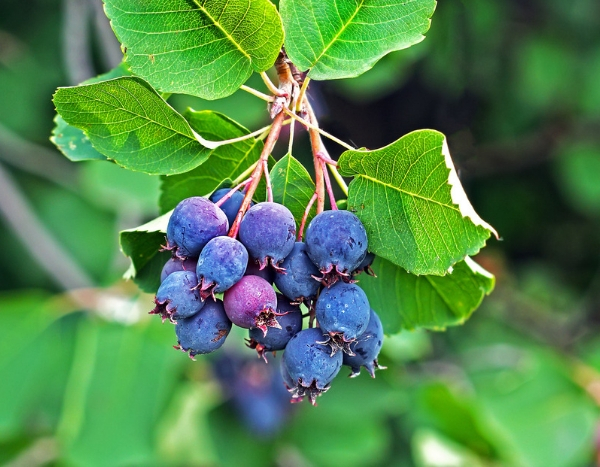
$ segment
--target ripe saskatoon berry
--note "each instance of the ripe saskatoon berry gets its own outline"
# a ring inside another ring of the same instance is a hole
[[[239,191],[234,192],[232,196],[222,204],[220,206],[221,209],[225,214],[228,220],[230,226],[232,225],[244,199],[244,194]],[[210,201],[216,203],[222,198],[230,192],[230,188],[224,188],[217,190],[209,197]]]
[[[249,329],[255,327],[260,329],[265,335],[267,332],[267,327],[272,327],[281,328],[276,319],[277,314],[276,310],[277,304],[277,299],[275,291],[267,281],[257,276],[244,276],[237,283],[224,293],[224,306],[226,314],[233,323],[240,327]]]
[[[238,241],[232,238],[225,236],[219,236],[210,240],[203,249],[198,260],[196,271],[197,277],[200,284],[200,295],[203,300],[215,293],[224,292],[240,280],[246,270],[248,259],[248,254],[246,248]]]
[[[292,395],[292,402],[300,401],[307,395],[314,406],[316,397],[329,389],[331,382],[340,370],[343,358],[341,353],[331,354],[326,347],[319,343],[326,338],[320,328],[310,328],[299,332],[289,341],[284,352],[286,368],[289,374],[290,380],[293,384],[290,391]]]
[[[371,308],[369,322],[365,331],[359,336],[355,342],[351,344],[351,348],[355,354],[353,357],[347,354],[343,354],[343,364],[351,367],[352,371],[350,377],[357,377],[360,373],[360,367],[364,366],[372,377],[375,378],[375,369],[384,369],[386,368],[378,364],[377,358],[382,346],[384,337],[382,324],[377,314]]]
[[[350,273],[360,265],[367,251],[368,243],[366,231],[362,223],[352,212],[343,210],[325,211],[319,214],[312,220],[307,228],[305,238],[308,256],[317,266],[323,275],[323,281],[325,285],[330,285],[336,282],[340,277],[346,280],[350,280]]]
[[[167,276],[174,272],[179,271],[194,271],[196,268],[197,258],[188,258],[182,261],[182,260],[176,257],[174,258],[170,258],[165,264],[161,272],[161,282],[163,282]]]
[[[249,261],[244,275],[253,275],[261,277],[273,285],[276,273],[274,269],[269,265],[268,265],[261,270],[259,265],[253,261]]]
[[[202,249],[208,241],[217,236],[226,235],[229,227],[227,217],[223,211],[208,199],[200,197],[193,197],[182,200],[176,207],[169,220],[167,228],[167,250],[174,250],[174,256],[184,259],[188,257],[198,257]]]
[[[277,313],[281,315],[275,317],[281,328],[271,328],[265,336],[262,331],[257,328],[253,328],[249,330],[248,348],[256,349],[260,357],[267,361],[265,352],[273,352],[284,349],[291,338],[302,329],[302,314],[299,306],[291,304],[289,300],[281,294],[277,294]]]
[[[222,346],[233,325],[225,313],[222,301],[208,298],[205,303],[201,311],[188,318],[182,319],[177,322],[175,329],[179,345],[174,347],[189,353],[190,357],[200,354],[206,354],[214,351]]]
[[[295,242],[296,230],[295,220],[289,209],[280,204],[269,202],[263,202],[257,204],[249,209],[240,223],[239,234],[240,241],[246,246],[251,258],[259,263],[261,270],[270,262],[277,270],[279,264],[292,250]]]
[[[281,262],[281,267],[285,269],[285,274],[277,274],[275,278],[275,284],[280,291],[287,297],[296,302],[314,299],[320,287],[320,283],[312,277],[318,275],[319,271],[309,258],[306,251],[306,246],[304,242],[296,242],[291,253]]]
[[[323,290],[316,302],[315,309],[317,319],[323,331],[329,334],[324,342],[331,346],[331,351],[334,355],[339,349],[352,355],[350,344],[365,331],[369,322],[370,312],[369,302],[363,290],[355,284],[338,282],[330,287]]]
[[[204,304],[199,295],[196,289],[198,285],[197,278],[195,272],[189,271],[176,271],[169,275],[161,284],[155,296],[155,307],[149,314],[160,314],[163,320],[168,319],[172,322],[177,319],[189,317],[200,311]]]

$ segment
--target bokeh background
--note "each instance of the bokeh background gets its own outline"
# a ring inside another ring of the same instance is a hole
[[[502,241],[494,241],[475,259],[498,276],[496,290],[464,325],[444,332],[405,332],[387,339],[380,361],[389,367],[373,380],[364,373],[352,381],[341,374],[315,409],[307,404],[290,406],[279,382],[277,359],[266,367],[243,343],[243,333],[228,340],[234,342],[215,356],[193,362],[170,347],[175,343],[172,328],[146,316],[153,299],[120,279],[128,264],[118,249],[118,230],[136,226],[156,216],[159,180],[102,162],[70,163],[49,142],[54,116],[51,95],[57,86],[77,84],[118,64],[122,56],[97,0],[1,0],[0,17],[0,464],[12,466],[340,466],[596,466],[600,394],[600,7],[598,0],[440,0],[426,40],[408,50],[390,54],[360,79],[312,85],[311,95],[325,129],[358,146],[380,147],[417,128],[435,128],[445,133],[462,181],[478,213],[501,233]],[[179,109],[189,105],[223,111],[252,129],[267,121],[263,102],[241,92],[223,101],[203,102],[175,96],[169,101]]]

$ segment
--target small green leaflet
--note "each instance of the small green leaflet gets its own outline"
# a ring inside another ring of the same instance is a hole
[[[171,255],[169,252],[159,252],[161,245],[164,245],[167,225],[172,212],[171,211],[137,228],[126,230],[120,232],[120,243],[122,252],[131,259],[131,265],[124,277],[128,279],[133,279],[142,290],[149,293],[155,293],[160,284],[160,275],[162,268]]]
[[[296,159],[292,155],[288,154],[279,160],[270,172],[273,194],[273,201],[285,205],[293,214],[299,229],[306,208],[315,191],[315,185],[308,172],[304,166]],[[306,222],[310,222],[315,212],[315,206],[313,205]]]
[[[339,168],[342,175],[355,177],[349,186],[348,208],[358,216],[366,227],[369,241],[369,250],[414,274],[426,274],[443,275],[457,262],[462,260],[468,255],[475,255],[485,244],[491,233],[497,235],[494,229],[477,215],[467,198],[454,168],[444,135],[434,130],[419,130],[408,134],[386,147],[374,151],[358,150],[344,152],[339,159]]]
[[[190,94],[207,99],[218,99],[232,94],[249,78],[253,71],[260,72],[267,70],[274,64],[283,43],[283,30],[280,17],[274,5],[268,0],[160,0],[149,1],[128,0],[104,0],[106,13],[126,55],[126,59],[135,74],[149,81],[151,85],[163,92]]]
[[[64,119],[59,115],[54,118],[55,126],[50,139],[61,152],[69,159],[74,162],[89,160],[106,160],[106,157],[97,151],[92,145],[89,139],[82,130],[66,123]],[[116,67],[108,72],[87,80],[80,84],[91,84],[119,77],[130,75],[127,64],[123,62]]]
[[[436,0],[280,0],[280,10],[286,34],[285,45],[287,54],[297,67],[303,70],[310,69],[308,76],[313,79],[321,80],[347,78],[358,76],[371,68],[382,57],[392,51],[406,48],[423,40],[423,34],[430,28],[430,19],[436,7]]]
[[[370,306],[380,315],[386,334],[394,334],[403,329],[410,330],[421,328],[436,330],[442,330],[448,326],[460,324],[467,320],[483,299],[487,295],[494,289],[495,277],[485,270],[469,257],[455,265],[451,273],[444,276],[417,276],[408,273],[403,269],[384,259],[377,257],[372,266],[378,277],[374,278],[364,274],[359,275],[359,284],[367,294]]]
[[[163,100],[148,83],[138,77],[124,77],[93,84],[63,88],[59,88],[54,96],[54,102],[59,113],[66,122],[84,131],[96,150],[128,169],[153,174],[174,174],[188,171],[203,163],[208,157],[210,150],[202,146],[196,139],[187,121]]]
[[[194,196],[204,196],[208,195],[221,185],[224,180],[233,180],[259,159],[263,146],[262,141],[252,138],[231,144],[220,146],[211,152],[208,163],[184,174],[163,177],[162,181],[160,203],[161,212],[165,212],[174,208],[182,199]],[[192,128],[204,138],[211,141],[220,141],[239,137],[249,133],[247,129],[222,114],[211,111],[195,111],[189,108],[184,114]]]

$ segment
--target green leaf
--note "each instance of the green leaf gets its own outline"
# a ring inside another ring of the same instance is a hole
[[[309,77],[319,80],[346,78],[358,76],[371,68],[382,57],[389,52],[406,48],[423,40],[423,34],[429,29],[431,17],[435,9],[436,0],[335,0],[331,1],[311,0],[281,0],[280,9],[286,35],[285,44],[287,54],[297,67],[303,70],[310,68]]]
[[[358,216],[366,227],[369,241],[369,250],[415,274],[427,274],[444,275],[452,265],[470,255],[475,255],[484,245],[491,232],[496,233],[494,229],[477,215],[467,198],[458,178],[443,134],[432,130],[419,130],[408,134],[386,147],[374,151],[358,150],[344,152],[339,159],[339,168],[342,175],[355,177],[349,186],[348,208]]]
[[[211,194],[225,179],[233,180],[259,159],[264,144],[255,138],[251,138],[237,143],[220,146],[212,151],[207,164],[183,174],[164,177],[162,179],[160,203],[161,212],[165,212],[174,208],[182,199],[192,196],[205,196]],[[225,140],[239,137],[249,133],[247,129],[222,114],[211,111],[195,111],[189,108],[184,114],[192,128],[203,137],[211,141]]]
[[[162,92],[190,94],[209,99],[217,99],[232,94],[249,78],[253,71],[260,72],[267,70],[274,64],[283,42],[283,31],[279,15],[273,4],[267,0],[164,0],[160,1],[116,0],[105,0],[105,10],[114,30],[124,49],[127,61],[135,74],[141,76]]]
[[[160,284],[160,273],[164,264],[170,258],[170,253],[159,251],[165,240],[166,230],[171,211],[139,227],[120,232],[120,243],[122,252],[131,259],[131,265],[125,276],[126,279],[133,279],[142,290],[149,293],[155,293]]]
[[[287,154],[279,160],[270,172],[274,202],[285,205],[293,214],[298,227],[300,226],[306,207],[315,191],[315,185],[306,168],[296,159],[291,154]],[[306,222],[310,222],[315,213],[315,206],[313,205]]]
[[[77,162],[87,160],[106,160],[106,156],[98,152],[92,145],[89,139],[82,130],[68,124],[59,114],[54,118],[55,126],[50,139],[65,156],[72,161]],[[121,64],[108,72],[87,80],[80,84],[91,84],[119,77],[126,76],[131,74],[126,63],[122,62]]]
[[[387,260],[377,257],[373,265],[373,269],[379,277],[375,278],[367,275],[361,275],[359,284],[367,294],[371,307],[380,315],[386,334],[393,334],[405,329],[425,328],[442,331],[445,327],[464,323],[478,307],[485,296],[493,290],[495,283],[495,277],[468,257],[454,266],[452,273],[445,276],[416,276],[407,272]]]
[[[57,110],[67,123],[83,130],[96,150],[126,168],[151,174],[175,174],[190,170],[205,162],[211,150],[202,146],[195,138],[192,130],[184,118],[168,105],[148,83],[137,77],[123,77],[94,84],[58,89],[54,96],[54,100]]]

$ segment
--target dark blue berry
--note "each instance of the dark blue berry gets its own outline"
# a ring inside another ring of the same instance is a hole
[[[239,191],[235,191],[230,198],[220,205],[220,207],[225,214],[229,222],[230,227],[232,225],[244,199],[244,194]],[[228,193],[232,189],[228,188],[221,188],[223,189],[216,190],[209,198],[212,202],[216,203]]]
[[[368,252],[365,256],[363,260],[359,265],[352,273],[352,275],[357,275],[363,272],[370,276],[377,277],[371,266],[374,262],[375,256],[373,253]]]
[[[328,288],[323,289],[316,302],[315,309],[317,319],[321,327],[328,335],[328,342],[333,353],[340,349],[348,353],[352,353],[348,345],[366,330],[370,315],[370,306],[366,295],[362,289],[355,284],[342,282],[338,282]]]
[[[220,293],[227,290],[241,279],[246,270],[248,259],[248,254],[246,248],[238,241],[232,238],[225,236],[216,237],[209,241],[203,249],[198,260],[196,271],[197,276],[200,283],[200,295],[203,300],[212,295],[214,299],[214,293]]]
[[[375,369],[386,369],[379,365],[377,358],[382,346],[384,336],[382,324],[377,314],[372,310],[370,310],[370,317],[368,325],[366,329],[350,347],[355,354],[353,357],[347,354],[343,354],[343,364],[351,367],[352,371],[350,377],[357,377],[360,373],[360,367],[364,366],[372,377],[375,378]]]
[[[275,291],[269,283],[260,277],[251,275],[249,276],[243,276],[237,283],[224,293],[224,305],[227,315],[232,322],[238,326],[248,329],[255,327],[261,329],[263,333],[267,334],[267,327],[281,327],[275,318],[276,314],[277,300]]]
[[[316,397],[329,389],[330,384],[341,368],[342,362],[342,353],[332,355],[326,346],[320,343],[327,338],[320,328],[311,328],[298,332],[288,343],[284,353],[285,365],[289,375],[289,382],[294,383],[291,389],[292,401],[300,401],[307,395],[314,406]]]
[[[245,275],[253,275],[261,277],[271,284],[273,285],[276,273],[272,266],[268,265],[261,269],[259,265],[255,262],[251,260],[249,260]]]
[[[175,328],[179,346],[175,347],[189,353],[191,357],[200,354],[206,354],[214,351],[222,346],[233,325],[225,313],[222,301],[208,298],[200,312],[188,318],[178,320]]]
[[[323,275],[323,280],[326,285],[330,285],[340,278],[348,279],[350,275],[361,263],[367,251],[368,242],[365,228],[356,215],[349,211],[341,210],[325,211],[317,215],[310,223],[307,228],[305,238],[308,256],[319,269]]]
[[[269,329],[266,335],[258,328],[249,329],[249,347],[257,350],[258,354],[266,360],[265,352],[272,352],[284,349],[291,338],[302,329],[302,314],[299,306],[291,304],[289,300],[281,294],[277,294],[277,313],[281,315],[275,317],[281,328],[273,328]]]
[[[174,272],[179,271],[195,271],[197,262],[197,258],[188,258],[184,260],[175,257],[169,259],[165,264],[161,272],[161,282],[163,282],[167,276]]]
[[[176,206],[169,220],[167,228],[167,249],[174,250],[174,255],[180,258],[198,257],[203,247],[214,237],[226,235],[229,227],[227,218],[221,209],[208,199],[200,197],[192,197],[183,200]]]
[[[240,223],[239,234],[240,241],[245,245],[252,259],[258,262],[262,270],[269,263],[277,267],[292,250],[295,242],[296,230],[295,220],[289,209],[280,204],[269,202],[265,202],[257,204],[249,209]]]
[[[204,304],[199,295],[197,288],[198,284],[197,280],[196,273],[191,271],[176,271],[166,277],[159,287],[155,297],[155,307],[149,314],[160,314],[164,320],[168,319],[172,321],[182,318],[186,318],[191,316],[200,311]]]
[[[294,301],[300,302],[306,300],[314,299],[320,287],[320,282],[314,278],[319,275],[319,271],[309,258],[306,251],[306,246],[304,242],[296,242],[291,253],[281,262],[281,267],[285,269],[285,273],[277,274],[275,278],[275,285],[285,296]]]

